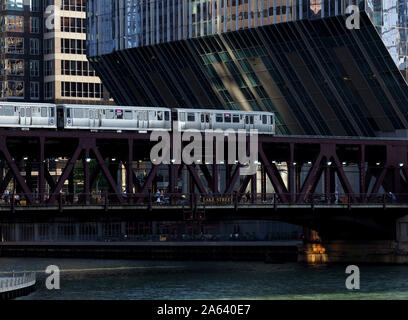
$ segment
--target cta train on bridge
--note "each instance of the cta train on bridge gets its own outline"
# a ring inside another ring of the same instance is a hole
[[[248,131],[257,129],[259,134],[275,134],[275,120],[274,113],[268,112],[206,109],[194,109],[146,107],[90,105],[61,105],[38,103],[28,103],[0,102],[0,127],[27,130],[40,128],[44,129],[67,130],[116,131],[136,131],[140,132],[163,131],[173,131],[173,123],[177,123],[177,128],[180,132],[191,129],[195,129],[200,131],[221,129],[226,130],[231,129],[235,131],[240,129]]]

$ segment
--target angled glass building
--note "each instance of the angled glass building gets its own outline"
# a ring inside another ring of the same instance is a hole
[[[408,17],[408,0],[212,0],[88,0],[88,58],[118,104],[157,106],[275,111],[278,131],[283,134],[339,135],[364,136],[408,136],[407,40]],[[346,19],[358,28],[351,29],[346,26]],[[356,13],[358,8],[358,20],[345,12]]]

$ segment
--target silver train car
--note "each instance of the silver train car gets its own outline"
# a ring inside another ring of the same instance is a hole
[[[57,128],[56,113],[56,107],[54,104],[32,103],[0,102],[0,127],[25,129],[36,128],[55,129]]]
[[[115,131],[137,131],[141,132],[156,131],[172,131],[172,121],[177,121],[177,129],[181,132],[192,128],[199,131],[210,130],[226,130],[230,129],[235,130],[242,129],[248,132],[252,129],[257,129],[259,134],[275,135],[275,118],[273,113],[268,112],[224,110],[190,109],[176,108],[172,110],[168,108],[116,106],[88,105],[59,105],[39,103],[26,103],[0,102],[0,127],[11,128],[19,128],[25,130],[38,128],[68,130]]]
[[[90,105],[57,105],[58,119],[58,127],[65,129],[80,129],[100,131],[106,130],[115,131],[130,130],[144,132],[155,130],[171,131],[171,109],[165,108],[141,107],[108,106]]]
[[[248,132],[252,129],[257,129],[259,134],[275,134],[275,120],[274,113],[269,112],[249,111],[223,110],[190,109],[183,109],[177,108],[172,112],[175,112],[176,119],[178,122],[178,130],[181,131],[192,129],[203,131],[207,129],[217,130],[218,129],[225,130],[232,129],[236,131],[240,129]]]

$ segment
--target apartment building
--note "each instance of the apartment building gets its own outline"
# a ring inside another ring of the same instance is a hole
[[[0,99],[9,101],[71,103],[114,104],[109,94],[104,88],[101,82],[88,62],[86,55],[86,6],[87,0],[0,0],[0,32],[1,52]]]

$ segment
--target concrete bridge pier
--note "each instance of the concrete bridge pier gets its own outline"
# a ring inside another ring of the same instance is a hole
[[[395,235],[394,239],[374,240],[325,240],[320,238],[318,232],[305,228],[304,233],[304,243],[298,246],[298,262],[310,264],[335,263],[364,264],[408,264],[408,214],[396,220],[395,227]]]
[[[322,245],[322,240],[319,235],[317,231],[306,227],[303,227],[303,244],[298,246],[298,262],[302,263],[311,264],[324,264],[328,262],[328,256],[326,250]]]

